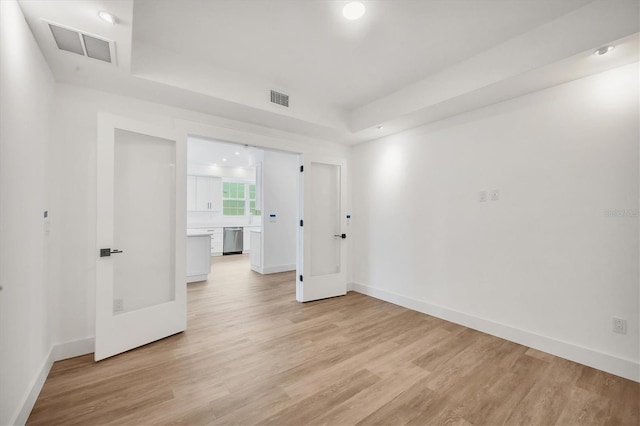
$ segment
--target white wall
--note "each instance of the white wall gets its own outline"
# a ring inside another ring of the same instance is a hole
[[[50,324],[55,325],[51,296],[57,289],[57,284],[48,267],[50,250],[49,238],[43,232],[43,211],[49,210],[53,224],[58,221],[58,212],[50,208],[49,185],[50,124],[55,85],[55,81],[26,23],[17,3],[11,0],[0,2],[0,113],[0,285],[4,288],[0,293],[0,425],[25,422],[28,411],[20,411],[29,398],[29,394],[41,371],[49,368],[48,358],[52,345]]]
[[[54,176],[61,193],[55,197],[60,223],[56,224],[64,238],[61,242],[59,265],[61,275],[65,277],[60,289],[59,298],[61,320],[56,338],[61,342],[68,342],[94,336],[95,314],[95,268],[97,256],[96,237],[96,151],[97,113],[101,111],[162,125],[172,121],[178,126],[199,137],[232,142],[240,142],[259,147],[281,149],[297,152],[311,152],[321,155],[331,155],[349,158],[352,149],[327,142],[321,142],[257,126],[181,109],[83,88],[61,84],[57,91],[55,110],[54,141]]]
[[[298,208],[299,156],[288,153],[266,150],[264,154],[262,168],[262,216],[263,220],[262,235],[262,269],[264,273],[279,272],[296,269],[297,232],[298,226]],[[276,215],[275,219],[271,218],[272,213]]]
[[[639,138],[638,67],[636,63],[515,99],[356,147],[354,151],[354,241],[353,269],[354,289],[449,319],[637,380],[639,355],[638,144]],[[500,189],[500,201],[478,202],[478,190]],[[628,319],[628,335],[612,333],[613,316]],[[610,217],[607,211],[616,211],[622,217]]]

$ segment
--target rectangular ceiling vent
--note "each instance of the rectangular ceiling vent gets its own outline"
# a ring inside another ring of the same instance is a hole
[[[102,61],[109,63],[113,63],[115,46],[113,42],[90,35],[71,29],[48,23],[53,37],[59,49]]]
[[[285,94],[272,90],[271,89],[270,101],[275,104],[283,106],[288,108],[289,106],[289,96]]]

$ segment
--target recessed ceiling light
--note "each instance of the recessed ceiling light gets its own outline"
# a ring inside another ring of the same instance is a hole
[[[104,11],[98,11],[98,16],[104,21],[112,25],[117,24],[118,20],[116,16],[108,12]]]
[[[236,151],[235,154],[236,156],[240,155],[240,152]]]
[[[379,125],[375,127],[379,130],[382,130],[384,127],[381,125]]]
[[[614,46],[606,46],[601,48],[600,48],[595,51],[594,54],[598,56],[601,56],[613,50],[614,48]]]
[[[343,9],[343,15],[346,19],[351,20],[356,20],[362,17],[365,12],[365,8],[364,4],[358,1],[354,1],[345,5]]]
[[[222,161],[225,162],[228,160],[225,158],[223,158]]]

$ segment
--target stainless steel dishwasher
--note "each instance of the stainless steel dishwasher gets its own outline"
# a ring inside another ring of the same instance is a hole
[[[223,255],[238,254],[242,254],[243,248],[243,227],[225,227],[223,237]]]

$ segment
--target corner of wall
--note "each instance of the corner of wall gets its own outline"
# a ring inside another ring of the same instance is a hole
[[[53,345],[38,371],[38,372],[29,385],[21,403],[9,424],[14,425],[25,425],[41,391],[54,362],[89,354],[94,352],[94,338],[87,338],[79,340],[56,345]]]

